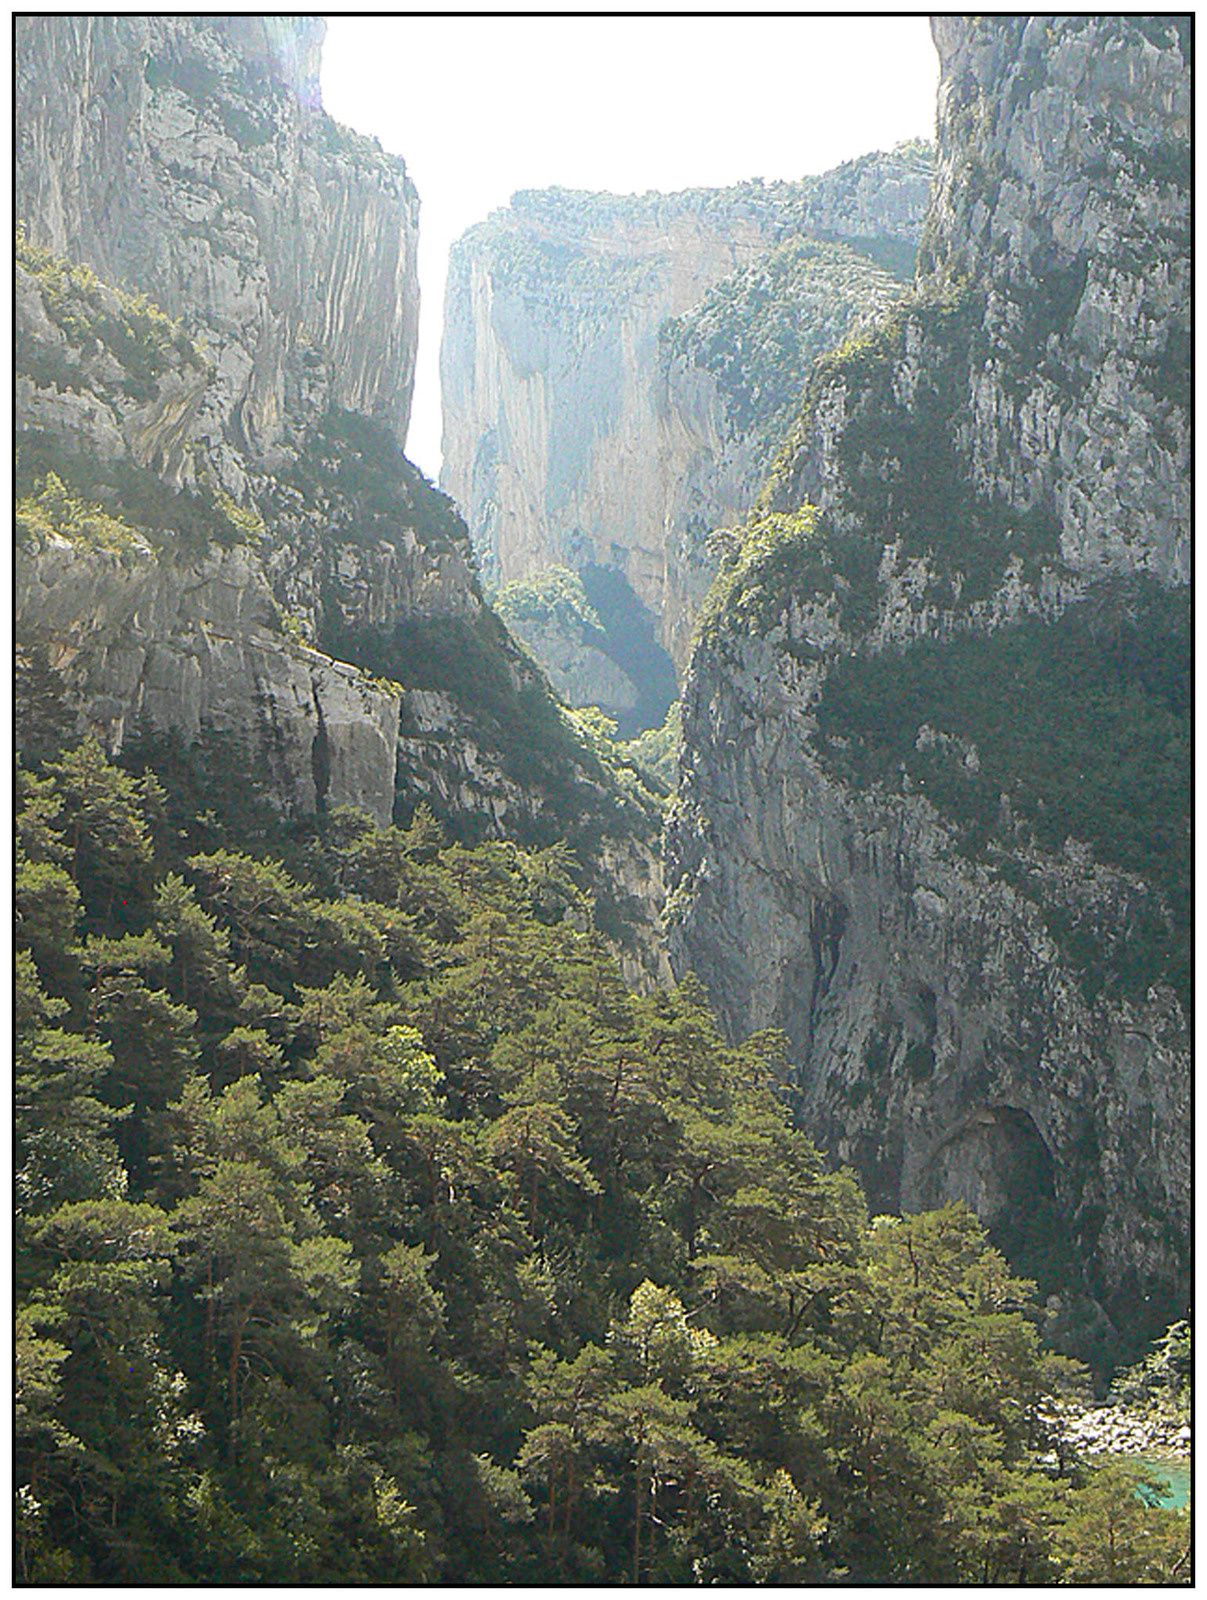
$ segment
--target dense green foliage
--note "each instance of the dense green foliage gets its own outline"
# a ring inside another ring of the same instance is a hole
[[[15,506],[15,538],[18,543],[43,544],[55,537],[65,538],[74,544],[116,553],[132,548],[141,542],[137,531],[99,504],[86,502],[73,495],[56,473],[49,472],[33,490],[17,500]]]
[[[960,827],[966,846],[982,850],[999,835],[1002,796],[1044,851],[1058,852],[1069,838],[1090,844],[1097,859],[1137,874],[1157,890],[1163,903],[1146,908],[1117,948],[1103,948],[1092,931],[1055,914],[1052,930],[1086,968],[1089,981],[1141,993],[1154,981],[1172,981],[1189,1005],[1191,740],[1189,596],[1142,580],[1118,581],[1067,612],[1056,626],[1034,618],[995,632],[919,641],[902,651],[846,655],[833,665],[817,715],[828,760],[841,775],[859,784],[909,782]]]
[[[400,831],[339,811],[300,841],[270,827],[251,856],[194,795],[118,769],[91,740],[19,777],[17,1056],[17,1575],[20,1582],[805,1581],[832,1579],[1157,1581],[1184,1566],[1188,1521],[1137,1499],[1136,1479],[1051,1460],[1045,1395],[1075,1381],[1068,1364],[1042,1353],[1020,1284],[964,1209],[869,1223],[850,1176],[828,1172],[787,1112],[776,1036],[725,1046],[693,985],[643,998],[625,991],[559,850],[448,844],[426,812]]]
[[[579,719],[559,702],[492,612],[485,608],[473,616],[407,617],[388,630],[366,630],[339,639],[340,654],[372,672],[404,683],[407,689],[429,690],[448,695],[456,709],[458,738],[491,754],[506,777],[541,801],[530,812],[517,808],[510,821],[513,837],[526,846],[543,847],[567,840],[585,862],[593,859],[601,838],[626,834],[649,839],[657,827],[658,806],[634,766],[607,740],[584,739]],[[462,808],[442,818],[460,840],[476,843],[495,828],[491,817]],[[600,911],[615,938],[627,937],[625,910],[609,886],[601,885]],[[401,808],[414,791],[403,750],[397,791]],[[404,737],[422,737],[404,697],[402,712]]]
[[[600,643],[604,638],[603,626],[598,614],[588,600],[580,575],[563,566],[554,566],[543,569],[529,578],[514,580],[504,585],[493,598],[494,610],[512,630],[523,628],[525,624],[557,629],[567,634]]]
[[[819,408],[841,394],[845,420],[833,443],[835,479],[839,492],[832,519],[869,547],[877,564],[884,545],[895,542],[902,557],[925,557],[931,572],[927,600],[948,610],[959,610],[994,593],[1013,564],[1028,579],[1060,561],[1056,520],[1041,511],[1023,513],[976,489],[958,446],[960,418],[967,407],[969,368],[986,358],[982,332],[983,296],[958,283],[928,287],[905,295],[890,315],[814,363],[798,421],[775,465],[761,506],[783,510],[801,502],[794,476]],[[1022,343],[1041,347],[1043,330],[1036,326],[1019,336]],[[1060,320],[1055,309],[1043,315]]]
[[[622,747],[625,754],[656,786],[670,794],[678,784],[678,764],[682,738],[681,702],[676,698],[671,704],[661,726],[648,729],[636,737],[624,742]]]
[[[957,449],[957,419],[979,316],[980,298],[961,286],[911,292],[885,318],[814,362],[797,422],[774,465],[769,483],[741,535],[725,556],[701,613],[700,629],[708,635],[768,628],[783,618],[786,599],[834,601],[833,619],[856,637],[877,622],[882,594],[878,571],[886,544],[896,544],[900,557],[926,560],[926,592],[915,598],[955,615],[993,594],[1013,567],[1028,578],[1059,562],[1058,529],[1042,512],[1020,513],[976,491]],[[819,408],[841,391],[844,420],[833,445],[837,502],[823,519],[801,496],[795,477]],[[908,340],[926,349],[909,384],[900,379]]]
[[[1193,1362],[1191,1325],[1183,1320],[1173,1324],[1143,1359],[1119,1375],[1112,1386],[1110,1398],[1115,1402],[1162,1420],[1172,1420],[1180,1424],[1189,1424],[1191,1420]]]
[[[784,620],[786,598],[829,608],[835,621],[853,631],[875,621],[878,610],[878,567],[882,551],[862,533],[834,529],[807,503],[792,513],[756,511],[722,555],[718,572],[696,622],[698,635],[711,639],[763,632]],[[791,640],[786,647],[802,658],[815,658],[819,651],[800,640]]]

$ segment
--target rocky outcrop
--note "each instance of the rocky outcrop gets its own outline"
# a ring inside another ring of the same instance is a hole
[[[513,631],[542,665],[556,691],[567,704],[577,707],[593,706],[617,718],[630,715],[638,703],[639,690],[631,678],[589,637],[576,636],[557,626],[549,627],[536,624],[513,627]]]
[[[291,489],[249,448],[230,411],[221,361],[178,319],[41,247],[23,231],[16,266],[18,471],[28,492],[18,507],[17,630],[20,648],[37,653],[57,676],[83,722],[116,752],[138,731],[174,731],[188,743],[204,731],[225,735],[248,754],[280,806],[299,815],[351,802],[386,822],[394,815],[398,690],[315,648],[332,608],[368,625],[382,608],[466,606],[476,599],[465,551],[432,550],[412,527],[391,526],[395,539],[348,546],[328,534],[359,511],[354,496],[335,508],[316,481]],[[287,479],[328,442],[326,423],[311,431],[305,451],[293,458]],[[222,487],[223,467],[242,492],[242,507]],[[215,450],[211,430],[220,414],[230,430]],[[309,610],[281,613],[302,594],[312,597]],[[36,190],[21,201],[34,218]]]
[[[589,565],[579,572],[553,565],[528,580],[514,580],[497,592],[494,601],[498,614],[544,668],[557,692],[569,706],[598,708],[615,721],[622,740],[661,724],[677,691],[673,665],[654,637],[652,622],[621,575],[612,569]]]
[[[112,752],[148,735],[221,736],[243,766],[285,812],[301,815],[353,803],[386,822],[427,799],[457,835],[547,845],[573,834],[584,878],[618,937],[626,907],[629,971],[647,979],[663,971],[657,935],[656,803],[614,771],[484,604],[464,525],[449,502],[403,456],[418,308],[414,263],[417,200],[402,163],[330,121],[317,103],[317,52],[323,26],[304,18],[24,18],[19,39],[18,266],[18,644],[24,660],[49,673],[77,726],[99,732]],[[630,907],[631,862],[622,876],[607,863],[628,853],[645,862],[651,899]]]
[[[654,382],[661,322],[694,304],[714,282],[764,251],[774,238],[776,206],[757,185],[716,196],[697,193],[624,200],[558,191],[522,194],[459,242],[451,256],[441,365],[444,415],[443,484],[464,509],[487,574],[504,583],[533,576],[548,565],[618,567],[641,603],[656,617],[661,613],[666,574],[662,543],[664,483],[655,458],[658,433]]]
[[[860,248],[886,247],[896,262],[912,257],[928,189],[929,161],[925,147],[871,158],[799,184],[743,184],[731,189],[624,197],[555,191],[523,193],[458,242],[450,263],[441,365],[445,423],[443,483],[463,507],[486,572],[501,582],[529,578],[549,565],[617,569],[681,660],[698,586],[680,577],[681,545],[745,509],[762,442],[748,439],[753,418],[736,421],[693,324],[666,345],[662,325],[706,305],[706,322],[751,313],[761,280],[757,265],[776,244],[799,233],[821,240],[856,239]],[[855,282],[871,264],[861,255],[837,307],[827,304],[818,331],[765,326],[751,330],[781,389],[802,383],[812,355],[857,314],[883,303],[888,277],[881,273],[870,297]],[[794,308],[807,317],[819,298],[806,290]],[[757,422],[770,422],[756,393]],[[816,292],[822,274],[805,272]],[[783,260],[769,273],[785,276]]]
[[[301,816],[346,803],[367,811],[382,825],[392,820],[400,695],[393,685],[377,683],[354,667],[282,636],[277,608],[258,562],[245,546],[209,554],[193,562],[163,563],[145,539],[135,537],[123,550],[83,549],[68,538],[52,536],[18,560],[15,598],[22,649],[38,651],[84,712],[85,725],[111,750],[121,750],[129,732],[141,728],[177,732],[188,744],[208,730],[256,752],[256,776],[289,810]]]
[[[495,609],[511,631],[544,667],[556,691],[567,704],[578,707],[594,706],[617,718],[630,716],[639,704],[640,690],[628,672],[608,653],[612,645],[599,613],[589,600],[581,575],[554,565],[527,582],[518,580],[504,586],[494,598]]]
[[[663,628],[671,654],[681,665],[687,658],[694,621],[718,565],[713,532],[741,521],[753,505],[796,414],[805,379],[814,362],[869,319],[888,309],[904,291],[904,284],[851,245],[796,235],[716,285],[694,308],[663,326],[657,400],[665,480],[666,587]]]
[[[1060,523],[1060,555],[1069,566],[1088,573],[1150,571],[1167,581],[1185,582],[1189,574],[1189,87],[1174,23],[1164,21],[1102,33],[1091,20],[1038,17],[1001,24],[941,19],[934,26],[943,66],[939,111],[940,155],[920,261],[927,282],[971,286],[975,293],[976,346],[965,355],[958,443],[977,493],[1000,497],[1018,512],[1040,509]],[[804,492],[828,510],[836,498],[823,473],[838,455],[824,415],[817,417],[813,449],[802,449],[784,483],[780,503],[795,504]]]
[[[1067,1447],[1090,1456],[1135,1456],[1176,1460],[1185,1459],[1188,1467],[1191,1453],[1192,1431],[1189,1421],[1137,1413],[1123,1406],[1101,1405],[1061,1416],[1063,1439]]]
[[[142,292],[204,337],[216,369],[207,396],[207,441],[263,454],[334,406],[369,414],[405,441],[416,352],[418,199],[402,162],[324,115],[318,100],[318,59],[325,25],[318,18],[45,16],[19,19],[16,45],[17,209],[33,242],[90,266],[111,285]],[[220,462],[235,492],[236,464]]]
[[[677,971],[695,968],[735,1034],[765,1024],[786,1028],[798,1063],[803,1117],[832,1152],[857,1166],[877,1207],[914,1209],[957,1197],[976,1207],[1025,1272],[1094,1297],[1113,1319],[1116,1348],[1142,1342],[1179,1309],[1186,1287],[1189,1210],[1189,1075],[1186,946],[1189,934],[1189,630],[1184,584],[1188,556],[1186,63],[1180,24],[1162,19],[987,17],[936,22],[941,62],[938,175],[916,293],[813,372],[796,432],[753,519],[712,590],[685,687],[680,797],[667,838],[672,954]]]

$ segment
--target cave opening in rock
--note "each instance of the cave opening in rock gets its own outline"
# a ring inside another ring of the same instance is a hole
[[[1016,1273],[1036,1280],[1041,1291],[1081,1280],[1073,1237],[1056,1192],[1056,1170],[1052,1154],[1032,1117],[1023,1109],[1007,1105],[979,1106],[932,1154],[923,1181],[923,1203],[930,1206],[961,1199],[985,1222],[993,1243],[1006,1255]]]

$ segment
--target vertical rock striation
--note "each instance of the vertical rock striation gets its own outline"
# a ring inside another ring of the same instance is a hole
[[[835,1154],[856,1164],[878,1205],[915,1208],[956,1196],[975,1206],[1026,1271],[1082,1291],[1113,1319],[1113,1339],[1139,1342],[1177,1308],[1186,1289],[1189,1200],[1188,936],[1189,932],[1188,66],[1184,25],[1176,18],[942,18],[933,25],[942,63],[937,174],[915,293],[813,371],[800,418],[757,511],[711,592],[686,683],[680,799],[667,836],[672,954],[676,970],[697,969],[731,1027],[784,1026],[797,1054],[805,1117]],[[1087,1350],[1095,1337],[1084,1298],[1076,1336]]]
[[[300,813],[350,801],[388,821],[393,812],[398,695],[316,649],[323,619],[297,595],[326,593],[345,558],[326,534],[337,518],[313,496],[276,505],[335,408],[374,415],[401,437],[410,407],[418,310],[415,266],[418,202],[402,163],[330,121],[316,93],[323,23],[309,19],[66,17],[21,18],[17,38],[17,209],[24,229],[17,264],[19,473],[35,513],[47,505],[47,470],[75,507],[104,506],[126,529],[118,549],[88,538],[79,513],[27,519],[18,565],[18,640],[48,660],[88,723],[115,750],[140,731],[217,732],[248,748],[278,803]],[[472,588],[465,557],[443,585],[455,606]],[[411,592],[435,558],[412,533]],[[379,539],[374,558],[387,595],[395,547]],[[284,632],[282,605],[301,616]]]
[[[696,591],[678,572],[683,539],[699,538],[704,522],[746,512],[756,446],[746,438],[753,418],[735,418],[716,388],[716,374],[687,326],[664,336],[664,324],[706,308],[722,341],[725,312],[749,321],[760,304],[760,264],[777,243],[797,234],[821,241],[849,240],[900,270],[912,260],[929,185],[929,153],[922,145],[861,161],[798,184],[752,182],[729,189],[622,197],[561,191],[525,192],[461,239],[451,258],[441,362],[445,426],[443,483],[463,507],[486,571],[502,583],[529,578],[550,566],[611,568],[620,573],[681,661]],[[764,365],[779,361],[778,385],[800,385],[826,331],[844,333],[854,317],[884,302],[886,275],[866,298],[857,279],[870,262],[862,253],[832,306],[827,299],[816,334],[796,328],[764,350]],[[813,262],[811,294],[802,294],[794,309],[805,319],[819,303],[822,277]],[[764,325],[753,332],[765,347],[773,330]],[[780,280],[797,260],[768,269]]]
[[[232,776],[241,769],[288,813],[303,815],[348,802],[387,822],[426,799],[460,837],[505,836],[540,846],[570,835],[612,930],[628,929],[630,971],[659,973],[657,808],[637,783],[623,781],[553,699],[545,681],[483,602],[464,523],[402,453],[411,398],[418,316],[416,195],[402,162],[324,115],[316,91],[322,23],[305,17],[44,17],[20,19],[17,44],[18,376],[18,642],[27,684],[56,684],[76,725],[96,731],[112,750],[171,733],[193,748],[204,735],[220,738]]]
[[[142,292],[206,337],[216,368],[208,399],[214,413],[209,435],[262,454],[290,432],[295,436],[330,404],[376,418],[406,440],[418,329],[418,199],[403,162],[325,116],[318,101],[318,62],[325,25],[318,18],[53,16],[17,20],[17,208],[33,242],[91,266],[108,283]]]

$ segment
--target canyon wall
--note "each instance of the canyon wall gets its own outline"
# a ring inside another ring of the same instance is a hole
[[[17,342],[19,727],[26,752],[36,746],[34,706],[53,690],[76,728],[91,730],[115,753],[169,736],[265,790],[273,803],[297,817],[353,803],[386,822],[425,800],[460,838],[509,837],[539,846],[570,836],[612,933],[627,925],[629,970],[646,978],[662,970],[658,941],[657,807],[632,776],[618,774],[554,700],[542,675],[484,603],[464,525],[448,500],[403,457],[419,316],[415,256],[418,202],[403,162],[327,118],[317,100],[317,60],[324,25],[310,18],[54,17],[19,21]]]
[[[1080,1290],[1049,1306],[1055,1325],[1084,1350],[1100,1335],[1138,1344],[1182,1304],[1187,1287],[1189,1211],[1189,82],[1186,25],[1174,18],[985,18],[935,21],[942,66],[937,174],[915,293],[815,368],[789,448],[709,595],[684,694],[680,797],[667,834],[670,937],[676,971],[697,970],[733,1032],[776,1024],[791,1037],[807,1122],[836,1157],[853,1163],[884,1210],[963,1197],[984,1216],[1024,1270]]]
[[[873,263],[877,252],[893,270],[909,272],[931,175],[927,146],[908,146],[796,184],[751,182],[726,189],[625,197],[564,191],[524,192],[462,238],[451,257],[441,361],[445,435],[442,483],[463,508],[487,576],[502,583],[531,578],[549,566],[613,569],[681,662],[700,585],[680,574],[680,546],[747,509],[774,403],[754,388],[736,410],[710,356],[740,320],[780,392],[802,384],[812,356],[892,293],[893,276]],[[769,280],[781,285],[796,274],[809,281],[776,327],[770,315],[759,322]],[[831,245],[807,262],[791,252],[767,268],[768,252],[798,235]]]
[[[325,24],[316,18],[59,16],[19,19],[17,42],[17,210],[34,242],[89,265],[107,282],[139,289],[172,314],[203,330],[216,368],[206,401],[215,413],[212,431],[262,452],[331,404],[373,416],[404,442],[411,400],[418,327],[418,199],[403,162],[325,116],[318,101],[318,61]]]

